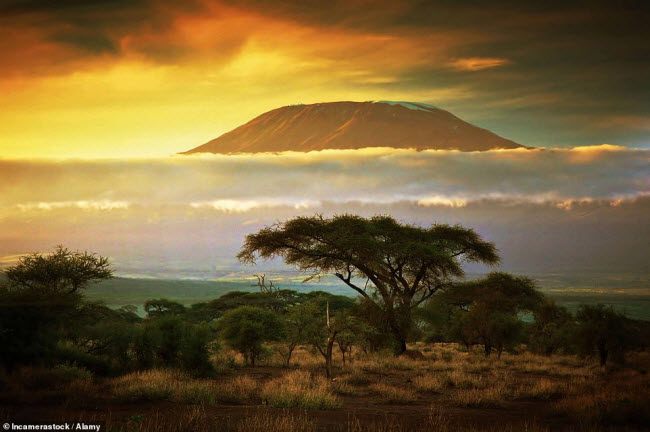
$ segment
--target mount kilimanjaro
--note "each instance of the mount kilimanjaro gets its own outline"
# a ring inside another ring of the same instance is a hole
[[[519,148],[524,146],[463,121],[449,112],[427,104],[412,102],[379,101],[375,102],[336,102],[286,106],[264,113],[245,124],[219,137],[181,154],[206,153],[226,154],[293,151],[304,152],[331,149],[357,149],[371,147],[386,147],[417,150],[436,149],[468,151],[478,151]]]

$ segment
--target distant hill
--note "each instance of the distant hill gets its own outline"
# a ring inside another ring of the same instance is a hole
[[[296,151],[303,152],[330,149],[358,149],[368,147],[414,148],[418,150],[433,149],[453,149],[463,151],[481,151],[493,149],[510,149],[524,146],[463,121],[449,112],[426,104],[411,102],[380,101],[376,102],[336,102],[286,106],[264,113],[245,124],[183,154],[202,153],[246,153]]]

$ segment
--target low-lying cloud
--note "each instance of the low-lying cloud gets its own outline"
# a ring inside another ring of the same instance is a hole
[[[508,150],[477,152],[395,150],[391,149],[337,150],[306,153],[182,156],[143,160],[84,160],[38,161],[0,160],[0,203],[6,210],[15,205],[22,211],[45,210],[66,205],[83,209],[108,210],[127,207],[134,204],[151,206],[172,204],[228,210],[245,211],[254,207],[294,206],[298,208],[317,207],[321,201],[384,203],[411,201],[423,206],[442,205],[461,207],[469,202],[486,199],[521,202],[566,204],[573,202],[600,200],[618,202],[646,195],[650,190],[649,160],[650,150],[633,150],[607,145],[561,150]]]
[[[0,259],[24,253],[49,250],[59,243],[73,248],[88,249],[113,257],[119,274],[209,277],[223,275],[238,267],[235,257],[245,235],[271,223],[298,215],[353,213],[369,216],[380,213],[420,225],[456,223],[471,227],[500,248],[504,269],[529,272],[568,271],[640,271],[647,261],[650,220],[650,150],[630,150],[610,145],[566,150],[512,150],[466,153],[451,151],[424,151],[376,149],[273,154],[179,156],[156,159],[120,160],[0,160]]]

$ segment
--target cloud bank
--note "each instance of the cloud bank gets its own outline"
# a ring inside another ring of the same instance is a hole
[[[468,153],[452,151],[424,151],[383,149],[339,150],[304,153],[184,156],[137,160],[86,160],[38,161],[0,160],[0,203],[6,211],[14,206],[23,211],[45,210],[68,206],[83,209],[108,210],[136,206],[185,205],[191,208],[209,207],[216,210],[244,212],[255,207],[293,206],[297,208],[316,208],[321,201],[374,203],[413,202],[422,206],[443,205],[461,207],[479,199],[552,204],[566,206],[573,202],[607,201],[613,204],[645,196],[650,190],[649,162],[650,150],[633,150],[607,145],[549,150],[504,150]]]
[[[650,233],[650,150],[633,150],[611,146],[595,146],[563,150],[515,150],[466,153],[451,151],[423,151],[376,149],[273,154],[189,156],[131,160],[0,160],[0,258],[36,251],[46,251],[58,244],[95,251],[113,257],[119,274],[169,276],[216,277],[240,268],[234,257],[245,235],[271,223],[298,215],[355,213],[367,216],[383,213],[414,224],[457,223],[473,228],[499,247],[506,270],[533,272],[625,271],[637,273],[646,267]]]

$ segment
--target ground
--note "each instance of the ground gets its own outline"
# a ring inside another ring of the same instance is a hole
[[[323,358],[302,346],[295,355],[290,368],[283,367],[279,357],[271,356],[258,367],[244,367],[240,357],[232,352],[221,352],[214,360],[221,367],[215,377],[195,379],[185,373],[161,369],[127,374],[121,377],[101,379],[80,375],[70,367],[64,384],[33,368],[25,369],[5,378],[0,397],[0,420],[15,422],[100,422],[113,431],[311,431],[452,431],[475,430],[495,431],[600,430],[650,430],[650,402],[649,353],[631,353],[625,366],[599,367],[593,360],[559,355],[545,357],[523,352],[486,358],[476,351],[449,344],[417,344],[409,348],[423,352],[425,359],[418,360],[381,354],[355,353],[353,362],[344,364],[337,355],[333,382],[324,379]]]

